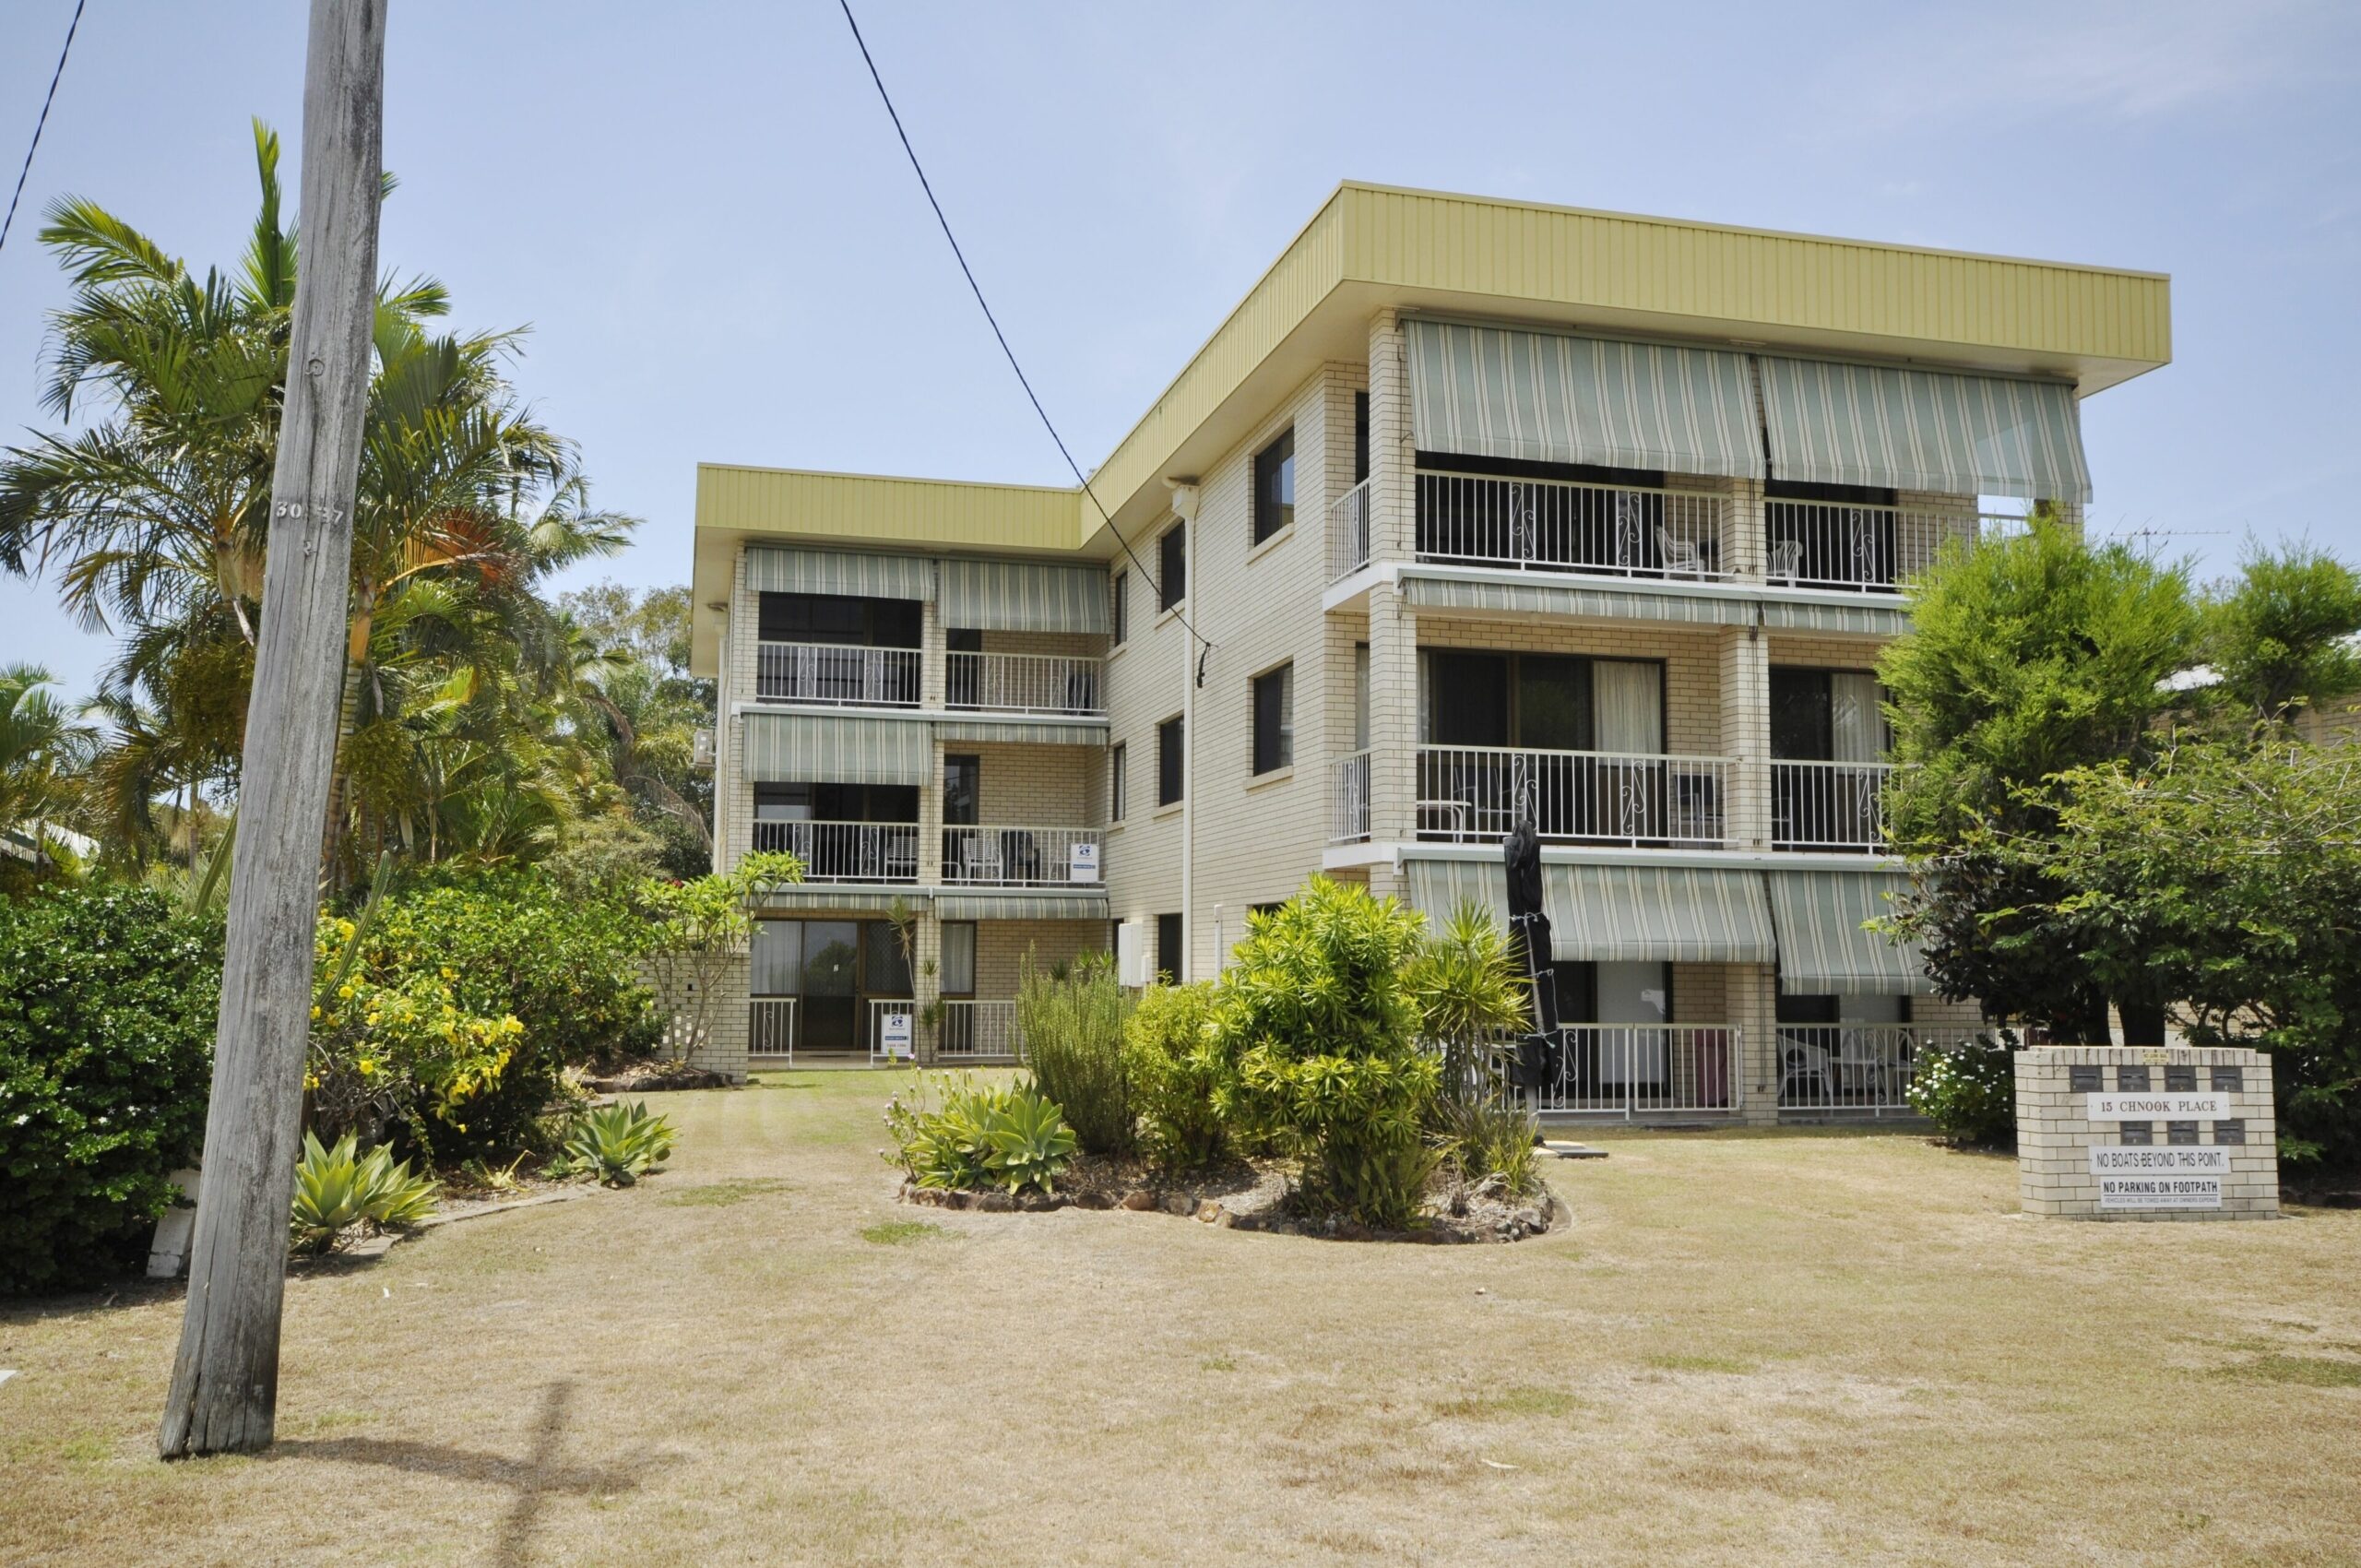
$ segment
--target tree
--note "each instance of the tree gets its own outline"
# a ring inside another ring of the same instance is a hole
[[[695,734],[713,721],[714,683],[689,674],[690,595],[684,585],[639,591],[607,582],[565,595],[559,602],[580,647],[575,688],[588,715],[588,726],[604,738],[611,777],[631,799],[634,816],[662,841],[665,870],[683,879],[700,874],[711,864],[712,781],[694,761]]]
[[[2056,808],[2038,788],[2047,777],[2068,768],[2143,757],[2153,743],[2153,725],[2172,698],[2160,683],[2190,662],[2198,642],[2199,617],[2182,570],[2158,567],[2119,544],[2090,549],[2067,527],[2038,517],[2022,538],[1950,547],[1916,586],[1911,631],[1884,648],[1879,661],[1898,764],[1887,798],[1890,839],[1909,864],[1915,888],[1900,900],[1891,929],[1924,946],[1928,972],[1944,996],[1980,999],[1990,1016],[2040,1023],[2058,1040],[2107,1040],[2106,996],[2081,955],[2045,914],[2048,891],[2035,847],[2058,836]],[[2130,976],[2115,999],[2142,1019],[2153,1016],[2162,998],[2134,988]]]
[[[75,802],[74,775],[91,752],[96,731],[72,719],[46,689],[54,683],[48,671],[34,664],[0,666],[0,838],[22,838],[32,854],[42,854],[45,825],[66,814]]]
[[[683,882],[655,881],[647,885],[643,896],[644,910],[654,926],[648,957],[657,976],[659,1004],[670,1011],[677,1031],[671,1042],[685,1058],[710,1038],[713,1006],[730,968],[745,951],[752,929],[752,911],[773,888],[801,882],[805,869],[796,855],[758,851],[743,857],[732,870]]]
[[[2270,550],[2249,540],[2239,577],[2206,604],[2203,648],[2206,659],[2221,680],[2216,694],[2250,719],[2284,724],[2296,710],[2361,692],[2361,648],[2355,640],[2361,628],[2361,574],[2323,550],[2302,542]]]

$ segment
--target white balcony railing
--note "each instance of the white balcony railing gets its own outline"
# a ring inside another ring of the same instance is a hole
[[[1331,504],[1328,514],[1330,582],[1335,582],[1369,564],[1372,557],[1370,481],[1364,480]]]
[[[791,1066],[793,1060],[797,998],[753,998],[750,1003],[748,1053],[751,1058],[765,1061],[779,1060]]]
[[[869,998],[864,1043],[872,1066],[894,1061],[916,1061],[918,1043],[917,1005],[912,999]],[[897,1027],[888,1027],[888,1017],[898,1016],[904,1021]]]
[[[765,701],[860,706],[916,707],[920,699],[920,652],[916,649],[787,642],[763,642],[757,646],[756,698]]]
[[[914,883],[918,878],[919,829],[917,824],[886,824],[799,820],[795,821],[758,821],[753,824],[753,849],[794,853],[803,861],[806,882]]]
[[[939,1058],[964,1061],[1022,1061],[1022,1039],[1017,1024],[1016,1004],[1012,1000],[980,1000],[946,998],[942,1001],[934,1047]]]
[[[1420,837],[1451,841],[1499,841],[1527,814],[1544,838],[1640,846],[1721,846],[1734,761],[1724,758],[1458,746],[1421,746],[1418,754],[1418,828]]]
[[[954,826],[943,828],[943,879],[945,884],[998,886],[1037,886],[1081,884],[1102,885],[1102,832],[1095,828],[986,826]]]
[[[1565,1028],[1566,1045],[1555,1080],[1531,1094],[1534,1109],[1546,1112],[1623,1117],[1737,1112],[1742,1105],[1743,1036],[1739,1028],[1721,1025],[1576,1024]]]
[[[1417,546],[1419,558],[1427,561],[1649,578],[1716,579],[1728,576],[1723,542],[1726,502],[1721,495],[1537,480],[1514,480],[1420,471],[1417,476]]]
[[[1331,841],[1339,843],[1367,840],[1370,836],[1370,752],[1365,749],[1346,755],[1335,763],[1332,804]]]
[[[1772,838],[1774,849],[1880,849],[1885,847],[1884,787],[1892,770],[1891,764],[1782,760],[1771,763]]]
[[[1104,713],[1103,659],[1096,657],[955,651],[946,655],[946,702],[949,707],[1053,715],[1097,715]]]
[[[1972,1038],[1973,1030],[1925,1028],[1908,1025],[1840,1022],[1821,1025],[1777,1024],[1781,1109],[1876,1115],[1912,1113],[1906,1093],[1917,1069],[1921,1052],[1929,1046],[1955,1047]]]
[[[1898,591],[1902,584],[1931,564],[1945,540],[1955,538],[1974,542],[1983,528],[1975,515],[1951,515],[1891,506],[1780,500],[1765,502],[1765,577],[1773,584]]]

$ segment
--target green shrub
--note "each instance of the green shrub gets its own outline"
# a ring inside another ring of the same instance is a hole
[[[1907,1093],[1908,1101],[1951,1143],[1971,1146],[2008,1146],[2013,1145],[2015,1129],[2012,1040],[2004,1042],[1981,1035],[1975,1041],[1954,1048],[1922,1046]]]
[[[1019,980],[1016,1017],[1027,1061],[1042,1094],[1061,1107],[1082,1149],[1099,1156],[1126,1154],[1133,1146],[1133,1109],[1124,1067],[1124,1022],[1130,1004],[1105,956],[1086,954],[1062,973],[1036,968],[1028,952]]]
[[[1496,1094],[1438,1095],[1433,1115],[1445,1161],[1465,1181],[1471,1183],[1500,1176],[1512,1195],[1524,1196],[1538,1192],[1541,1185],[1538,1151],[1539,1120],[1533,1111]]]
[[[887,1160],[903,1170],[916,1186],[934,1190],[974,1191],[998,1185],[1014,1194],[1030,1186],[1048,1194],[1076,1151],[1076,1138],[1059,1109],[1030,1081],[994,1087],[966,1075],[921,1074],[888,1104],[884,1121],[896,1146]]]
[[[1499,1093],[1492,1041],[1503,1033],[1519,1033],[1529,1028],[1527,984],[1520,971],[1508,938],[1486,909],[1463,901],[1444,919],[1442,930],[1427,938],[1408,972],[1408,985],[1418,1004],[1422,1037],[1442,1053],[1442,1100],[1464,1103],[1490,1099]]]
[[[157,892],[130,885],[65,884],[0,904],[0,1293],[53,1289],[90,1282],[138,1265],[154,1220],[178,1195],[170,1173],[194,1164],[203,1138],[220,974],[220,928],[216,922],[182,916]]]
[[[1185,985],[1158,985],[1145,991],[1124,1026],[1123,1064],[1143,1150],[1159,1164],[1177,1170],[1200,1169],[1218,1161],[1228,1151],[1227,1133],[1213,1099],[1221,1071],[1207,1037],[1212,1016],[1214,987],[1206,981]]]
[[[668,1118],[649,1111],[644,1102],[632,1106],[619,1102],[582,1112],[575,1120],[566,1140],[566,1153],[571,1168],[611,1186],[627,1186],[661,1167],[670,1153],[676,1136]]]
[[[350,1134],[330,1147],[308,1132],[297,1170],[291,1217],[291,1238],[298,1250],[319,1253],[333,1249],[347,1228],[366,1221],[385,1229],[409,1228],[425,1218],[436,1206],[436,1183],[428,1177],[411,1174],[408,1161],[394,1162],[390,1147],[380,1145],[361,1155]]]
[[[1406,973],[1422,946],[1422,917],[1358,887],[1317,877],[1276,912],[1253,920],[1216,992],[1210,1039],[1220,1072],[1216,1106],[1232,1127],[1291,1142],[1306,1160],[1302,1202],[1371,1225],[1398,1229],[1412,1220],[1438,1155],[1425,1144],[1420,1122],[1437,1089],[1441,1064],[1419,1044],[1420,1016]]]

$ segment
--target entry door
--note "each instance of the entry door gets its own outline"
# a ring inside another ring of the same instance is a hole
[[[1615,1029],[1613,1024],[1662,1025],[1668,1022],[1668,973],[1663,963],[1608,961],[1596,965],[1596,1016],[1603,1027],[1600,1031],[1600,1075],[1605,1081],[1640,1087],[1664,1086],[1667,1076],[1667,1040],[1663,1031],[1655,1028]]]
[[[799,1028],[801,1049],[819,1051],[850,1051],[861,1048],[856,1003],[858,925],[851,921],[811,921],[804,924],[803,989]]]

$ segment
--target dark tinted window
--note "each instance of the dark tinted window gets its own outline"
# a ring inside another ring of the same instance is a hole
[[[1501,747],[1509,744],[1509,659],[1504,654],[1437,652],[1430,656],[1429,675],[1434,685],[1430,695],[1433,744]]]
[[[1128,572],[1121,572],[1113,576],[1110,588],[1111,605],[1110,615],[1111,644],[1120,646],[1128,639]]]
[[[1292,765],[1292,695],[1291,665],[1284,665],[1252,680],[1252,772],[1258,776]]]
[[[979,822],[979,759],[974,755],[945,755],[943,808],[944,824],[951,826],[969,826]]]
[[[1369,394],[1364,390],[1354,394],[1354,419],[1355,450],[1354,482],[1358,484],[1367,480],[1370,471],[1369,456]]]
[[[1109,822],[1121,822],[1127,814],[1128,798],[1127,778],[1127,744],[1119,743],[1111,748],[1109,755]]]
[[[1833,756],[1830,680],[1826,671],[1774,667],[1770,671],[1771,727],[1772,755],[1775,758],[1796,760],[1830,760]]]
[[[1157,731],[1158,757],[1157,762],[1158,790],[1157,802],[1159,806],[1169,805],[1181,801],[1184,782],[1183,735],[1183,719],[1177,716],[1159,724]]]
[[[1524,747],[1575,751],[1592,750],[1592,683],[1589,661],[1578,657],[1524,655],[1517,659],[1517,744]]]
[[[915,600],[865,599],[844,596],[766,592],[760,595],[758,612],[759,640],[915,648],[920,646],[921,606]]]
[[[1257,544],[1292,523],[1295,494],[1295,434],[1291,428],[1255,456],[1252,539]]]
[[[1156,963],[1158,979],[1168,983],[1178,983],[1182,976],[1184,961],[1182,950],[1182,921],[1180,913],[1169,913],[1157,916],[1157,945]]]
[[[1161,537],[1159,543],[1160,609],[1170,609],[1183,602],[1187,596],[1186,573],[1186,525],[1177,525]]]

